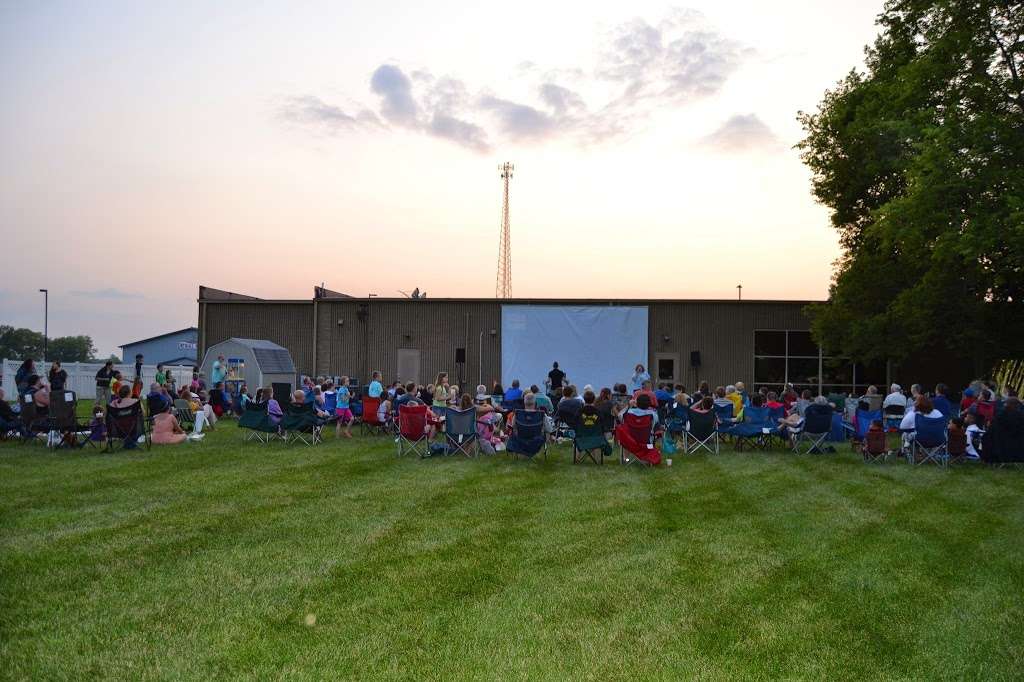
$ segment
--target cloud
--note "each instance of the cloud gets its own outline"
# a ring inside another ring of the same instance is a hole
[[[555,120],[547,114],[531,106],[491,96],[484,96],[480,98],[479,105],[482,109],[493,113],[499,124],[501,130],[513,140],[536,139],[545,137],[555,130]]]
[[[487,134],[482,128],[472,123],[441,113],[435,113],[430,122],[427,129],[430,135],[455,142],[463,146],[482,152],[487,152],[491,148],[487,141]]]
[[[113,288],[107,288],[95,290],[73,290],[68,293],[74,296],[97,299],[114,299],[118,300],[129,299],[141,299],[145,298],[142,294],[134,292],[128,292]]]
[[[310,95],[291,98],[281,113],[289,121],[317,126],[332,132],[357,130],[369,124],[415,131],[482,153],[491,150],[491,139],[537,144],[550,139],[566,139],[586,146],[633,133],[654,112],[682,107],[693,101],[716,95],[753,51],[722,34],[694,9],[675,9],[654,24],[638,18],[621,23],[607,32],[592,69],[576,65],[544,67],[531,61],[520,62],[514,70],[514,78],[526,84],[527,96],[510,97],[493,87],[471,88],[461,79],[448,75],[437,76],[428,68],[417,68],[407,72],[397,65],[384,63],[375,68],[369,80],[370,92],[378,98],[377,113],[364,109],[359,115]]]
[[[279,116],[284,120],[299,124],[308,124],[321,127],[331,132],[346,130],[353,130],[359,126],[360,121],[357,117],[347,113],[339,107],[328,104],[316,96],[308,95],[288,98],[279,110]]]
[[[412,94],[412,82],[399,67],[385,64],[378,67],[372,75],[370,80],[371,90],[381,98],[381,114],[385,120],[398,125],[416,127],[418,123],[419,108]]]
[[[740,152],[781,148],[781,142],[772,130],[755,114],[732,116],[715,131],[701,140],[703,146],[726,152]]]

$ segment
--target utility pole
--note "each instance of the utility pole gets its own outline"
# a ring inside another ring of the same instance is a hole
[[[501,234],[500,238],[496,284],[496,298],[506,299],[511,297],[511,253],[510,230],[509,197],[509,182],[513,175],[514,168],[513,164],[507,162],[499,167],[504,187]]]
[[[44,293],[44,344],[42,361],[45,363],[48,350],[48,289],[39,289],[39,292]]]
[[[738,283],[737,287],[738,293],[738,300],[742,301],[742,285]]]

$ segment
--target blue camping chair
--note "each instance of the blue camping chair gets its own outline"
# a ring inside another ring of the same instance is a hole
[[[682,436],[684,449],[686,451],[687,427],[689,419],[689,409],[688,405],[676,401],[672,401],[668,408],[665,420],[666,427],[669,437]]]
[[[465,410],[460,410],[450,407],[445,410],[445,420],[444,431],[449,453],[453,454],[457,452],[471,458],[477,454],[478,444],[478,436],[476,428],[476,407],[471,407]]]
[[[866,438],[866,434],[873,420],[882,420],[882,410],[866,410],[856,409],[854,417],[854,422],[851,424],[847,423],[843,425],[849,433],[852,439],[863,442]]]
[[[912,461],[918,464],[934,463],[940,466],[948,466],[949,455],[947,449],[947,425],[948,421],[946,417],[927,417],[916,413],[911,455]]]
[[[831,406],[819,405],[820,410],[809,405],[805,412],[805,417],[798,427],[790,429],[793,440],[793,452],[799,454],[822,453],[832,430],[832,411]],[[808,444],[806,450],[802,450],[803,444]]]
[[[714,411],[706,412],[693,411],[689,413],[686,436],[683,441],[686,454],[692,454],[702,449],[706,450],[712,454],[719,454],[719,432],[716,426],[717,415]]]
[[[778,439],[780,445],[785,446],[785,440],[779,427],[779,421],[785,419],[785,407],[781,406],[776,408],[767,408],[769,412],[769,421],[774,430],[769,436],[769,445],[772,445],[772,439]]]
[[[547,454],[547,440],[544,430],[544,413],[537,411],[517,410],[514,414],[514,420],[512,433],[506,445],[506,453],[521,455],[531,458],[542,452],[546,460]]]
[[[736,450],[742,450],[746,448],[766,450],[770,444],[770,439],[773,433],[778,434],[778,428],[770,422],[770,413],[767,407],[759,407],[749,406],[744,409],[744,422],[735,425],[726,432],[736,438]]]

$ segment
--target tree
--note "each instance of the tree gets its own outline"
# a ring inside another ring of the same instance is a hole
[[[41,359],[43,354],[43,334],[24,328],[17,328],[7,325],[0,325],[0,359],[18,360],[33,359]]]
[[[879,18],[882,33],[866,51],[866,72],[852,72],[824,97],[816,113],[798,115],[807,136],[798,146],[811,171],[814,197],[831,209],[831,222],[839,232],[842,256],[837,260],[828,303],[810,307],[813,333],[822,345],[858,360],[900,359],[928,347],[944,348],[975,360],[978,369],[995,358],[1024,357],[1024,38],[1024,4],[1013,2],[946,0],[889,0]]]
[[[91,360],[96,352],[91,336],[85,335],[67,336],[50,339],[48,347],[48,359],[55,359],[65,363],[70,362],[87,362]]]

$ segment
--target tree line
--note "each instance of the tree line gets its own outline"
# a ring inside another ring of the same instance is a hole
[[[44,337],[42,333],[25,328],[18,328],[8,325],[0,325],[0,359],[22,360],[30,358],[39,360],[43,359]],[[96,349],[90,336],[85,335],[65,336],[48,339],[46,345],[47,360],[59,360],[64,363],[71,362],[84,362],[103,361],[109,358],[96,358]],[[120,361],[117,357],[112,355],[109,359]]]

